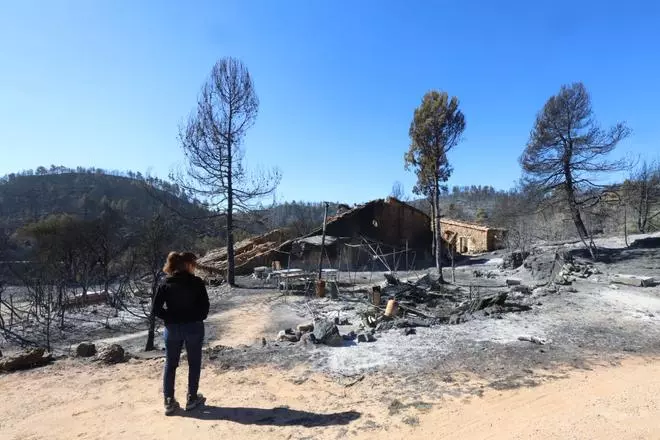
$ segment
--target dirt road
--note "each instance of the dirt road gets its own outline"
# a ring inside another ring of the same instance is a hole
[[[317,375],[305,375],[300,371],[280,371],[265,367],[225,372],[204,369],[202,386],[208,398],[208,407],[185,416],[164,417],[160,403],[160,360],[132,361],[128,364],[107,368],[63,362],[39,370],[0,377],[0,431],[2,439],[108,439],[131,438],[152,439],[175,438],[297,439],[376,438],[401,439],[420,438],[509,439],[660,439],[660,360],[633,358],[616,367],[598,367],[591,371],[574,370],[564,379],[554,380],[536,387],[502,391],[488,389],[480,396],[450,395],[437,402],[411,402],[375,374],[350,387]],[[185,374],[185,368],[178,377],[178,390],[184,390]]]

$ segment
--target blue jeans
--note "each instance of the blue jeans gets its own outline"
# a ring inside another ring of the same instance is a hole
[[[164,335],[166,354],[166,358],[163,381],[163,390],[165,398],[174,397],[176,370],[179,364],[180,357],[184,342],[187,354],[187,359],[189,368],[188,383],[188,394],[194,396],[197,394],[201,372],[202,348],[205,332],[204,326],[203,322],[191,322],[193,323],[175,324],[169,324],[165,326]]]

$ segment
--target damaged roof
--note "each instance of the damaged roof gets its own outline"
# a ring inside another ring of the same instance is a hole
[[[441,224],[444,224],[473,229],[485,232],[492,230],[497,231],[507,231],[503,228],[490,227],[485,225],[474,223],[467,222],[445,218],[440,219]]]
[[[430,217],[423,211],[407,203],[401,201],[393,197],[388,197],[384,199],[376,199],[356,206],[348,210],[327,218],[326,226],[348,217],[349,217],[358,213],[362,210],[371,206],[379,204],[398,204],[403,206],[410,210],[426,217],[430,220]],[[322,232],[323,227],[319,227],[305,236],[306,237],[315,236]]]
[[[300,238],[295,240],[296,243],[302,243],[309,244],[315,246],[321,246],[322,238],[324,237],[317,235],[313,236]],[[331,246],[341,238],[338,237],[330,236],[326,235],[324,244],[327,246]]]

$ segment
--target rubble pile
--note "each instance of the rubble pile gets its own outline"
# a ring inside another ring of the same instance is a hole
[[[283,228],[273,230],[267,233],[240,241],[234,245],[235,259],[235,273],[238,275],[246,275],[251,273],[254,267],[266,265],[270,265],[271,260],[280,258],[283,255],[277,251],[280,247],[293,237],[292,231]],[[227,255],[226,248],[222,248],[211,251],[198,260],[200,272],[205,278],[212,280],[213,275],[220,276],[226,271],[227,265]]]
[[[600,274],[600,271],[594,266],[588,263],[570,260],[565,262],[564,263],[554,278],[554,283],[560,285],[569,285],[578,278],[587,278],[596,274]]]
[[[550,253],[544,253],[528,257],[523,263],[523,267],[528,270],[539,285],[555,284],[560,285],[569,285],[578,278],[587,278],[600,272],[594,265],[585,261],[579,261],[573,258],[573,256],[567,252],[556,252],[554,255]]]
[[[305,342],[309,341],[314,344],[321,344],[333,347],[339,347],[343,345],[345,341],[356,341],[360,343],[377,341],[372,331],[359,333],[352,331],[342,335],[336,325],[350,325],[350,322],[346,320],[341,321],[338,318],[333,321],[325,319],[318,319],[313,323],[307,323],[298,325],[296,330],[290,329],[286,329],[279,332],[277,338],[277,342],[289,342],[293,343],[301,341]]]
[[[517,250],[509,253],[503,257],[503,261],[500,267],[502,269],[516,269],[522,266],[525,260],[530,256],[530,252],[528,251]]]
[[[427,275],[415,282],[402,282],[388,277],[388,285],[382,289],[382,297],[397,301],[400,311],[396,316],[389,317],[382,313],[380,309],[373,310],[362,314],[363,327],[375,328],[378,332],[397,328],[404,329],[419,327],[428,327],[441,324],[458,324],[479,317],[497,317],[506,312],[527,310],[530,308],[520,305],[507,303],[509,292],[491,292],[482,295],[475,291],[474,296],[457,287],[440,284],[437,280]],[[510,287],[520,295],[528,295],[532,292],[530,287],[518,285]],[[406,335],[415,334],[408,331]]]
[[[398,329],[404,336],[412,336],[416,334],[416,328],[450,324],[459,324],[474,319],[499,318],[505,313],[525,311],[531,308],[511,301],[512,296],[517,300],[531,295],[533,289],[518,282],[511,285],[486,287],[482,292],[477,288],[470,288],[440,283],[437,278],[427,274],[414,281],[401,280],[390,274],[385,274],[386,282],[374,287],[375,294],[369,295],[369,302],[361,301],[350,303],[320,299],[313,304],[315,319],[314,323],[298,325],[296,329],[286,329],[279,332],[276,341],[294,343],[301,341],[336,347],[355,342],[360,343],[376,342],[376,333]]]

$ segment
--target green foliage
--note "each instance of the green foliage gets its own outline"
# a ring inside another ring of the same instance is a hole
[[[484,208],[480,208],[477,210],[476,217],[476,221],[479,223],[486,223],[488,219],[488,215],[485,209]]]
[[[582,82],[562,86],[558,94],[549,99],[537,117],[526,148],[520,160],[524,172],[535,183],[546,189],[558,188],[570,184],[576,187],[594,184],[590,179],[593,173],[618,171],[622,168],[623,163],[607,161],[605,156],[614,150],[618,143],[630,135],[630,129],[623,123],[618,123],[607,130],[602,130],[593,119],[590,96]]]
[[[446,92],[431,91],[424,95],[421,105],[415,110],[409,133],[411,141],[409,150],[404,157],[406,169],[414,168],[418,179],[417,183],[412,192],[430,197],[439,183],[447,181],[451,175],[452,169],[448,162],[446,154],[458,143],[465,128],[465,118],[459,107],[459,100],[455,97],[450,98]]]

